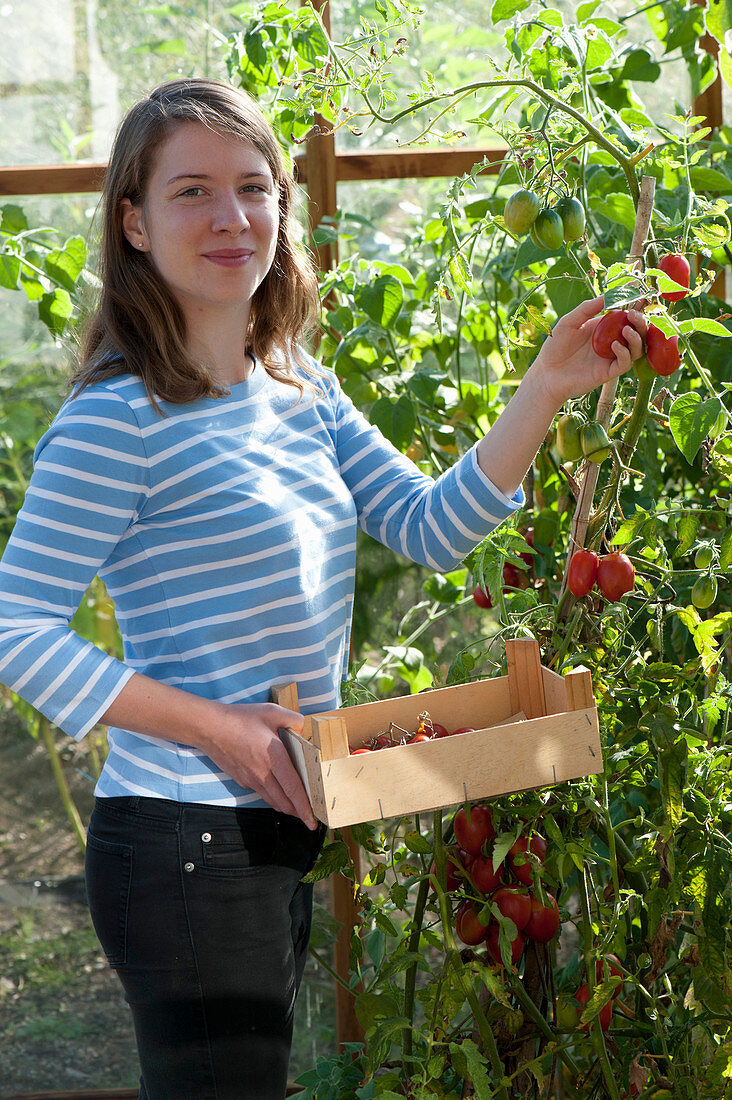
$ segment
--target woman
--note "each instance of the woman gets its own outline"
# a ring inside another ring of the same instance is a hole
[[[493,430],[435,484],[381,437],[298,344],[316,313],[315,277],[291,241],[292,184],[269,126],[252,101],[223,83],[178,79],[158,88],[131,109],[118,131],[105,183],[100,305],[90,324],[72,394],[37,447],[32,482],[0,568],[0,674],[5,682],[76,739],[100,722],[109,727],[110,750],[99,784],[88,836],[87,881],[92,918],[111,965],[117,969],[132,1011],[142,1070],[140,1096],[149,1100],[281,1100],[285,1093],[293,1008],[309,938],[311,896],[300,880],[316,856],[323,833],[276,731],[302,728],[302,717],[269,702],[272,684],[297,681],[303,713],[334,709],[347,662],[357,524],[395,550],[440,571],[449,569],[523,501],[521,482],[560,405],[628,369],[642,349],[634,328],[612,364],[593,355],[589,340],[603,300],[586,303],[559,322]],[[70,631],[69,622],[89,582],[99,572],[113,598],[124,643],[124,661],[114,660]]]

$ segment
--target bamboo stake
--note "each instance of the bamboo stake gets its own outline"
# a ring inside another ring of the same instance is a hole
[[[599,473],[600,464],[592,462],[587,462],[570,535],[569,548],[560,597],[564,594],[567,584],[568,565],[575,550],[582,549],[585,544],[591,509]],[[649,232],[655,193],[655,177],[644,176],[642,180],[632,243],[628,258],[634,270],[641,265],[645,243]],[[598,402],[596,419],[606,430],[609,425],[617,391],[618,379],[614,378],[603,386]],[[563,612],[569,610],[567,605]]]

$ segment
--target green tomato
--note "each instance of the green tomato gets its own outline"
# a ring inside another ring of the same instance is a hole
[[[580,240],[584,235],[586,223],[585,211],[581,203],[576,198],[567,196],[558,201],[555,208],[561,219],[563,228],[563,240],[568,243]]]
[[[534,193],[527,190],[521,189],[510,196],[504,209],[504,222],[509,232],[516,236],[521,236],[527,233],[533,224],[541,208],[540,200]]]
[[[701,545],[696,551],[694,559],[695,568],[704,570],[709,569],[712,564],[714,556],[714,551],[712,546],[708,543]]]
[[[715,577],[709,575],[705,575],[697,579],[692,589],[691,597],[694,607],[701,610],[709,608],[714,602],[717,596],[717,582]]]
[[[535,235],[542,247],[553,251],[560,247],[564,239],[564,231],[561,217],[553,210],[545,208],[539,212],[534,224]]]
[[[563,461],[573,462],[579,460],[583,453],[580,435],[583,424],[582,418],[570,413],[562,416],[557,423],[556,436],[556,442],[557,450]]]
[[[597,422],[586,423],[581,432],[581,442],[583,455],[590,461],[600,463],[607,459],[611,450],[611,443],[604,428]]]

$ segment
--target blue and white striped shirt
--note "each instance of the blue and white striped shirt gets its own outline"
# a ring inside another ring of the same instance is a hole
[[[524,501],[521,489],[509,500],[481,473],[474,448],[435,482],[400,453],[355,409],[332,375],[326,375],[316,398],[274,380],[258,364],[249,379],[231,387],[230,396],[178,405],[162,403],[166,416],[155,411],[139,378],[126,374],[89,387],[66,402],[36,448],[33,478],[0,567],[0,680],[72,736],[81,739],[100,719],[135,671],[192,693],[228,704],[268,701],[272,684],[296,681],[303,714],[336,708],[347,665],[354,582],[357,525],[392,549],[437,571],[448,570]],[[265,805],[255,793],[241,788],[202,752],[185,745],[111,727],[109,754],[95,792],[102,797],[134,794],[215,805]],[[123,662],[79,637],[68,625],[88,585],[98,573],[113,600],[124,645]]]

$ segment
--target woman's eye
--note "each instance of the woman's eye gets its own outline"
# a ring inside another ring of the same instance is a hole
[[[196,197],[202,193],[202,188],[195,186],[191,186],[180,193],[180,197]]]

